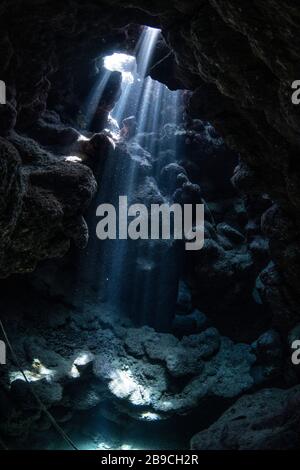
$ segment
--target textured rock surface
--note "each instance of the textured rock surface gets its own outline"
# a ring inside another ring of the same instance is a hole
[[[70,308],[59,302],[49,302],[43,297],[36,296],[36,310],[28,314],[30,300],[16,298],[12,309],[19,305],[19,316],[17,320],[12,317],[6,324],[22,366],[34,389],[55,415],[57,406],[65,417],[74,411],[92,409],[102,402],[107,401],[115,418],[119,414],[143,420],[153,417],[163,419],[217,406],[222,410],[243,393],[255,387],[253,375],[257,360],[254,350],[250,345],[235,343],[228,338],[221,336],[215,328],[204,328],[202,332],[179,339],[170,334],[158,333],[150,327],[134,328],[127,319],[123,319],[106,304],[85,303],[85,309]],[[1,388],[11,408],[1,412],[1,431],[9,435],[17,435],[30,427],[39,428],[40,411],[20,373],[12,363],[8,368],[1,369]],[[19,326],[22,322],[20,315],[26,315],[26,327],[21,334]],[[260,357],[260,365],[265,360]]]
[[[219,420],[206,430],[194,436],[191,442],[192,449],[197,450],[244,450],[299,449],[299,434],[300,416],[299,411],[300,389],[298,386],[289,390],[271,389],[266,389],[253,395],[247,395],[238,400],[235,404],[224,413]]]
[[[18,2],[2,2],[0,12],[1,35],[0,42],[1,57],[0,62],[1,78],[7,85],[7,105],[0,105],[0,166],[1,170],[0,205],[0,277],[6,277],[11,274],[32,271],[38,262],[47,258],[60,257],[68,251],[72,239],[81,248],[87,243],[88,232],[83,216],[96,190],[96,184],[91,171],[82,164],[63,161],[63,147],[75,143],[80,134],[73,128],[62,124],[60,118],[67,114],[74,127],[80,104],[84,101],[80,79],[87,87],[83,93],[87,93],[95,78],[95,66],[93,62],[105,49],[109,54],[110,48],[126,42],[126,31],[117,30],[114,34],[107,30],[108,19],[113,15],[103,7],[87,6],[87,21],[83,20],[85,10],[75,2],[65,7],[42,1],[25,4]],[[89,52],[85,71],[81,77],[76,64],[82,65],[87,50]],[[104,43],[99,48],[99,39],[106,31]],[[45,150],[40,144],[52,147],[51,151]],[[47,107],[47,101],[49,106],[53,105],[51,112]],[[79,79],[75,85],[74,75]]]
[[[4,216],[1,221],[1,232],[0,251],[1,261],[0,276],[5,277],[13,273],[32,271],[39,260],[63,256],[69,248],[72,239],[79,248],[85,246],[87,239],[87,228],[83,216],[96,190],[96,184],[92,172],[82,164],[67,162],[46,151],[32,140],[12,134],[8,143],[2,139],[0,143],[2,156],[1,160],[3,179],[2,178],[1,211]]]

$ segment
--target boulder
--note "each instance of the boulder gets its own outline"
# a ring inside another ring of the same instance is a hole
[[[274,389],[266,389],[258,392],[253,395],[247,395],[241,398],[231,407],[211,426],[207,429],[194,436],[191,441],[191,448],[198,451],[209,450],[271,450],[275,449],[280,450],[297,450],[299,443],[299,434],[300,416],[299,412],[300,386],[288,390]]]

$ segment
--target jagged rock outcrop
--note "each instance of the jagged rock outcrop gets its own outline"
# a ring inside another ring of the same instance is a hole
[[[3,216],[1,222],[1,261],[0,277],[6,277],[13,273],[20,273],[33,270],[40,260],[62,256],[68,251],[72,239],[78,247],[84,247],[87,241],[87,227],[82,215],[89,205],[96,190],[96,183],[91,171],[82,164],[67,162],[56,157],[39,146],[36,142],[12,133],[9,143],[2,138],[0,142],[2,157],[0,161],[2,168],[1,209]]]
[[[299,429],[300,419],[299,410],[300,390],[299,385],[289,390],[273,389],[266,389],[253,395],[246,395],[240,399],[221,416],[218,421],[211,426],[206,430],[194,436],[191,442],[191,448],[195,450],[269,450],[276,449],[278,450],[299,449]]]
[[[87,5],[87,21],[83,20],[85,8],[73,1],[67,6],[56,6],[49,2],[39,2],[26,5],[18,2],[2,2],[0,12],[1,35],[0,42],[1,55],[0,62],[1,80],[5,81],[7,88],[7,104],[0,106],[1,159],[0,164],[2,174],[0,216],[1,223],[0,258],[0,276],[5,277],[11,274],[32,271],[40,260],[63,256],[69,249],[71,239],[80,247],[85,247],[89,235],[83,216],[96,190],[96,184],[92,173],[86,166],[74,161],[65,163],[63,149],[77,141],[80,134],[73,128],[78,126],[78,112],[91,88],[98,79],[96,61],[104,50],[108,53],[116,47],[126,47],[127,41],[133,40],[137,28],[132,27],[127,30],[120,28],[113,31],[113,12],[104,6]],[[104,114],[113,104],[117,91],[106,99]],[[60,120],[67,116],[72,127],[64,125]],[[112,30],[106,28],[110,22]],[[47,150],[39,145],[47,146]],[[82,67],[83,61],[87,67]]]

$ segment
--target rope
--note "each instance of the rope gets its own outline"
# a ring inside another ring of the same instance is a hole
[[[53,416],[48,410],[39,397],[36,393],[34,389],[29,381],[26,376],[22,367],[21,366],[17,356],[9,340],[7,335],[3,324],[0,318],[0,327],[4,336],[6,343],[11,351],[12,357],[18,368],[20,372],[24,378],[29,388],[29,389],[39,405],[41,409],[46,415],[49,419],[52,424],[57,431],[70,446],[75,450],[79,450],[77,447],[65,432],[59,425]]]

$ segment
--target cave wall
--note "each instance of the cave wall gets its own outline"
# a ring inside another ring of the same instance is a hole
[[[75,127],[83,83],[87,91],[96,78],[95,61],[104,51],[108,54],[116,48],[130,47],[131,38],[126,29],[114,25],[113,12],[102,5],[82,5],[78,2],[71,2],[63,5],[59,2],[39,2],[9,1],[1,3],[0,12],[0,68],[1,78],[6,84],[7,103],[0,106],[0,152],[1,180],[0,201],[1,223],[0,248],[0,277],[6,277],[11,274],[32,271],[39,260],[63,256],[68,250],[72,240],[80,247],[85,246],[88,238],[88,230],[83,216],[96,190],[96,183],[93,174],[87,166],[67,163],[60,152],[47,151],[39,143],[53,145],[59,144],[71,145],[80,135],[74,128],[67,128],[61,121],[66,115]],[[47,108],[48,100],[51,112]]]
[[[273,307],[276,322],[288,328],[297,322],[300,297],[299,277],[300,271],[300,255],[298,214],[300,205],[298,149],[300,144],[298,129],[299,109],[291,103],[291,83],[296,79],[300,63],[299,32],[300,14],[296,1],[269,0],[265,1],[212,0],[162,1],[135,0],[129,1],[110,0],[81,2],[74,0],[64,3],[46,0],[2,1],[0,9],[0,78],[7,83],[8,104],[0,106],[0,162],[2,176],[0,198],[1,224],[0,254],[1,276],[32,270],[39,260],[64,254],[68,250],[72,237],[79,246],[84,246],[88,235],[83,215],[97,187],[91,172],[85,165],[67,163],[58,154],[42,149],[36,141],[42,127],[51,140],[63,135],[68,143],[78,137],[76,131],[63,128],[57,114],[45,123],[44,117],[48,106],[63,116],[66,109],[73,125],[79,102],[85,92],[83,82],[89,87],[93,79],[95,59],[114,50],[131,50],[135,44],[135,32],[126,26],[132,23],[161,27],[165,38],[175,54],[167,59],[176,75],[177,85],[194,91],[188,106],[189,116],[210,121],[229,146],[239,153],[241,159],[233,177],[233,182],[239,190],[247,194],[268,194],[275,204],[262,216],[262,229],[270,241],[270,249],[273,262],[260,276],[262,294]],[[167,83],[171,80],[163,61],[154,75]],[[28,140],[28,134],[34,134],[36,140]]]
[[[281,326],[290,326],[297,321],[299,297],[299,225],[298,221],[299,203],[298,197],[299,187],[298,151],[299,145],[299,109],[291,103],[292,82],[297,79],[300,52],[298,36],[300,15],[297,2],[261,1],[226,1],[212,0],[197,2],[173,2],[157,3],[153,8],[160,17],[166,39],[174,51],[178,74],[187,87],[191,87],[194,91],[188,106],[190,116],[210,121],[232,149],[239,153],[241,160],[235,171],[232,181],[239,190],[247,195],[268,194],[275,204],[262,216],[262,230],[270,241],[270,251],[273,262],[261,274],[262,295],[273,308],[275,323]],[[147,11],[153,7],[144,2],[144,6]]]

